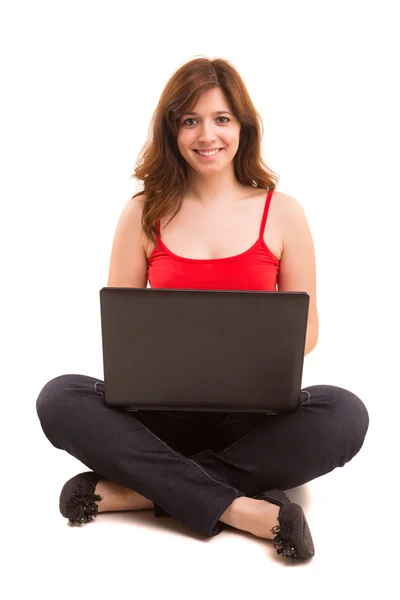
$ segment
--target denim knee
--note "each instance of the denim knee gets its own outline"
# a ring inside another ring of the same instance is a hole
[[[66,389],[71,383],[75,375],[62,375],[54,378],[45,384],[40,392],[36,402],[36,409],[43,431],[50,441],[54,444],[54,433],[58,422],[62,417],[61,404],[66,400]]]
[[[336,386],[324,386],[327,390],[331,405],[332,426],[334,427],[334,433],[333,437],[338,444],[343,448],[347,448],[349,453],[353,456],[358,453],[362,446],[369,426],[369,415],[366,407],[360,398],[350,391],[346,389]]]

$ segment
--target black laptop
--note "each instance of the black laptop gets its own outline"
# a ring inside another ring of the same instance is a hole
[[[118,288],[105,287],[100,290],[105,402],[109,405],[133,410],[162,410],[252,412],[275,413],[299,408],[309,301],[309,295],[304,292],[195,290],[186,289]]]

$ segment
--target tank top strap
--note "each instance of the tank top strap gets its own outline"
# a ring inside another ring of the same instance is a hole
[[[262,240],[264,236],[264,232],[269,209],[272,196],[274,190],[269,190],[265,203],[261,224],[259,238]]]

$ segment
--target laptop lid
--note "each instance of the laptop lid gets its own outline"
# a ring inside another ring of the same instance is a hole
[[[100,291],[105,400],[108,405],[128,408],[132,410],[184,410],[248,412],[273,412],[299,408],[309,301],[309,295],[304,292],[237,291],[135,288],[114,288],[104,287]]]

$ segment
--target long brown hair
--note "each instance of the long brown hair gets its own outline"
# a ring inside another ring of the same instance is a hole
[[[186,180],[186,163],[179,151],[177,141],[180,118],[186,113],[192,111],[199,97],[208,90],[217,87],[221,88],[241,126],[238,150],[234,158],[234,168],[236,177],[242,184],[264,189],[275,189],[280,176],[268,168],[261,158],[261,140],[263,133],[263,126],[261,118],[254,106],[240,75],[228,61],[219,58],[212,60],[204,58],[197,58],[181,66],[172,76],[166,84],[152,118],[149,130],[149,136],[137,159],[134,174],[130,177],[143,181],[143,189],[132,197],[144,194],[145,198],[142,220],[142,227],[146,237],[156,245],[157,223],[162,217],[173,212],[171,219],[179,212],[182,204]]]

